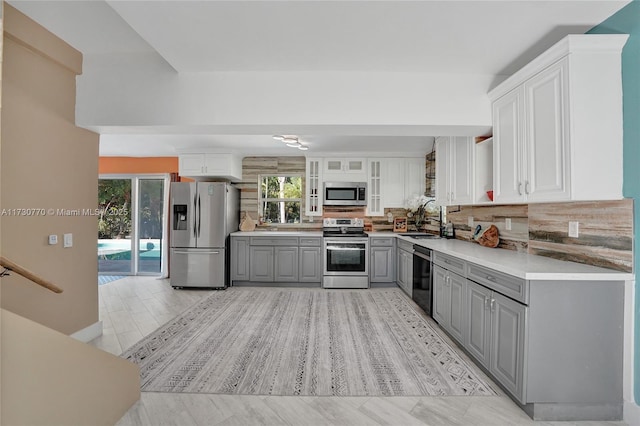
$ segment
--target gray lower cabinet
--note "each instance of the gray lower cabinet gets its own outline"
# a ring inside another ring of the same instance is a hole
[[[482,364],[519,402],[524,403],[523,395],[524,387],[523,377],[525,324],[527,307],[500,294],[468,280],[466,294],[466,305],[467,317],[464,329],[464,346],[476,360]]]
[[[527,307],[496,292],[492,292],[490,304],[491,316],[491,335],[490,366],[489,370],[508,391],[520,402],[524,403],[523,395],[524,389],[523,375],[525,327]]]
[[[398,285],[407,295],[412,296],[413,282],[413,244],[400,240],[399,239],[397,248],[396,281]]]
[[[231,281],[247,281],[250,279],[249,264],[249,247],[250,237],[233,237],[231,240],[231,253],[230,255],[231,259],[230,263],[231,273]]]
[[[513,276],[442,253],[434,252],[434,296],[433,317],[452,338],[457,341],[532,418],[542,420],[617,420],[622,418],[622,366],[624,283],[620,282],[589,280],[527,280]]]
[[[466,321],[466,325],[464,328],[464,346],[478,362],[486,368],[489,368],[489,358],[491,331],[491,320],[490,303],[492,291],[482,286],[471,281],[467,281],[466,300],[466,308],[467,312]]]
[[[298,247],[275,247],[274,250],[275,253],[274,260],[275,269],[274,274],[274,280],[277,282],[298,282]]]
[[[299,282],[310,283],[319,283],[322,279],[322,251],[321,247],[300,247],[299,252]]]
[[[395,263],[396,265],[395,244],[395,237],[380,237],[370,236],[370,282],[375,283],[389,282],[391,283],[396,280]]]
[[[293,283],[297,282],[312,283],[320,283],[322,279],[322,258],[321,237],[262,236],[250,237],[231,235],[231,273],[232,281],[264,283],[275,282]]]
[[[434,293],[433,314],[434,319],[453,337],[461,343],[464,341],[464,333],[465,303],[466,279],[459,275],[443,268],[439,266],[435,266],[433,288]]]
[[[274,282],[274,247],[258,246],[250,246],[249,250],[250,254],[249,259],[250,281],[263,282]]]

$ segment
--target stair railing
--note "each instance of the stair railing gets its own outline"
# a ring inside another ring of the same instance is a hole
[[[0,266],[6,268],[0,273],[0,277],[8,275],[8,272],[11,271],[16,273],[45,288],[55,293],[61,293],[64,291],[59,287],[29,270],[2,256],[0,256]]]

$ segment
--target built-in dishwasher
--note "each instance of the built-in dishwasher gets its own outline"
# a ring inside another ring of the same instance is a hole
[[[432,288],[433,286],[433,274],[432,251],[429,249],[418,245],[414,245],[413,264],[413,285],[412,300],[424,310],[427,315],[432,316],[433,296]]]

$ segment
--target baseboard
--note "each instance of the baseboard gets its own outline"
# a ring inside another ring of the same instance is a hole
[[[585,403],[528,403],[521,407],[533,420],[548,421],[620,421],[623,417],[623,405],[621,401],[620,403],[603,403],[599,404]]]
[[[73,338],[82,342],[87,343],[96,338],[102,335],[103,331],[103,325],[101,320],[70,335]]]
[[[623,411],[623,419],[626,424],[631,425],[640,425],[640,406],[634,403],[635,402],[625,401]]]

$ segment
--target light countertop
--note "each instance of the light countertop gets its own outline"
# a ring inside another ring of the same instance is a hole
[[[634,280],[634,274],[617,271],[573,262],[557,260],[547,257],[522,253],[504,249],[483,247],[476,243],[450,239],[436,239],[418,240],[403,236],[396,237],[427,248],[465,260],[497,271],[528,280],[546,280],[623,281]]]
[[[557,260],[552,258],[513,251],[504,249],[483,247],[476,243],[452,239],[415,239],[390,232],[368,232],[370,237],[393,237],[446,254],[501,272],[517,277],[529,280],[560,280],[609,281],[628,281],[634,279],[634,274],[572,262]],[[259,236],[322,237],[322,231],[261,231],[244,232],[240,231],[232,233],[232,236]]]
[[[323,234],[322,231],[273,231],[258,230],[254,231],[237,231],[230,234],[233,236],[246,236],[261,237],[278,236],[301,237],[322,237]]]

